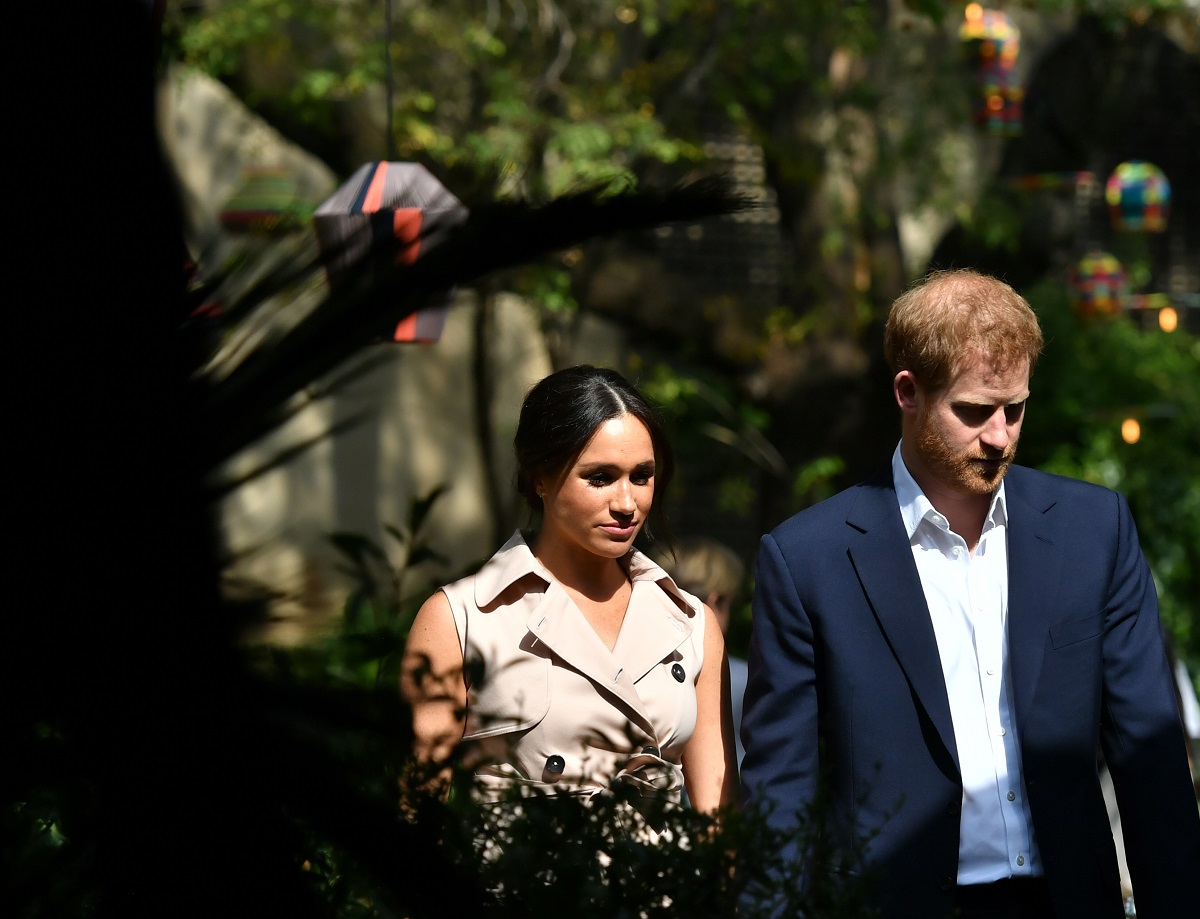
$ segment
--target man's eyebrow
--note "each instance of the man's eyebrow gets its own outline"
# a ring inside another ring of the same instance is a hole
[[[1011,400],[998,400],[980,399],[964,396],[951,404],[967,406],[971,405],[982,406],[990,406],[1000,404],[1014,405],[1027,401],[1030,397],[1030,392]]]

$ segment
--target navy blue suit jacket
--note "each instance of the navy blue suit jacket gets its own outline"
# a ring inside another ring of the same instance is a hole
[[[828,793],[827,827],[842,842],[864,853],[872,899],[886,917],[950,917],[956,880],[962,788],[954,732],[934,632],[896,498],[890,465],[877,476],[793,517],[761,540],[743,724],[743,789],[750,804],[770,804],[773,824],[790,829],[823,780]],[[1123,917],[1115,850],[1097,773],[1097,754],[1102,748],[1114,778],[1139,919],[1180,919],[1200,905],[1200,819],[1186,760],[1185,745],[1158,619],[1156,594],[1126,501],[1115,491],[1014,466],[1005,478],[1009,533],[1008,658],[1013,708],[1034,832],[1060,919]]]

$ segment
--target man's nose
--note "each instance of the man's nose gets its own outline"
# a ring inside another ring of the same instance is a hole
[[[1010,438],[1006,415],[1004,407],[999,407],[992,414],[984,426],[981,436],[981,441],[986,445],[997,450],[1005,450],[1009,444]]]

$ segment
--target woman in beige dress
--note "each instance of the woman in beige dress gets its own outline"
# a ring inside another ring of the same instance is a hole
[[[413,710],[417,755],[428,762],[447,763],[457,756],[472,767],[480,800],[500,801],[515,787],[526,793],[593,795],[620,784],[651,796],[677,801],[685,784],[692,807],[707,813],[732,802],[737,784],[728,681],[722,634],[712,611],[632,545],[651,513],[660,511],[673,468],[672,452],[650,405],[632,385],[612,370],[579,365],[547,376],[525,398],[514,443],[518,462],[517,487],[541,521],[536,531],[517,531],[477,574],[440,589],[418,611],[405,653],[401,687]]]

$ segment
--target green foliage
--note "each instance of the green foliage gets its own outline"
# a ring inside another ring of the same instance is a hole
[[[662,408],[677,456],[684,458],[676,501],[705,501],[704,497],[697,498],[691,491],[700,489],[715,494],[717,506],[728,515],[749,515],[754,508],[759,478],[765,475],[783,479],[788,475],[787,464],[764,432],[770,420],[767,414],[737,393],[731,385],[714,374],[683,371],[672,365],[661,363],[639,381],[642,390]]]
[[[802,829],[795,835],[772,828],[761,813],[724,811],[716,819],[617,787],[590,797],[511,795],[496,805],[482,806],[471,802],[465,775],[460,790],[448,812],[443,844],[457,858],[478,870],[488,906],[518,916],[572,915],[599,919],[691,915],[756,917],[775,915],[820,917],[824,919],[867,919],[875,914],[864,905],[867,886],[858,876],[863,868],[860,854],[837,849],[822,830],[818,811],[801,819]],[[797,839],[807,852],[811,883],[803,892],[797,865],[786,860]]]
[[[563,265],[545,264],[533,264],[522,268],[512,273],[509,277],[512,290],[538,304],[544,312],[561,316],[572,316],[579,307],[572,290],[570,272]],[[566,261],[572,260],[569,252]]]
[[[793,482],[793,493],[800,506],[807,506],[818,502],[832,495],[836,489],[835,484],[844,471],[845,463],[840,457],[823,456],[806,463],[796,470]]]
[[[323,640],[291,651],[273,649],[273,666],[288,679],[300,679],[309,684],[353,686],[364,690],[395,689],[399,684],[401,655],[414,617],[425,597],[421,584],[415,594],[411,587],[416,567],[427,561],[446,562],[427,542],[423,532],[429,513],[446,488],[441,485],[413,503],[407,526],[384,526],[394,548],[390,554],[365,536],[342,532],[330,534],[328,539],[343,558],[339,570],[350,578],[353,585],[346,598],[338,628]]]
[[[1070,308],[1066,290],[1060,283],[1048,282],[1028,293],[1045,331],[1047,347],[1033,379],[1033,392],[1021,444],[1021,460],[1052,472],[1073,476],[1120,490],[1127,496],[1137,521],[1141,543],[1155,576],[1163,618],[1173,634],[1178,649],[1194,662],[1200,660],[1200,634],[1196,627],[1196,598],[1200,596],[1200,481],[1196,463],[1200,442],[1200,340],[1181,329],[1171,333],[1139,328],[1130,317],[1085,320]],[[1127,417],[1140,422],[1141,439],[1131,445],[1123,440],[1119,429]]]
[[[959,206],[958,213],[968,238],[979,241],[987,249],[1004,251],[1013,255],[1017,252],[1023,226],[1027,218],[1019,203],[1009,194],[994,188],[986,192],[973,207]]]
[[[438,163],[467,175],[507,177],[507,192],[542,199],[600,181],[631,182],[631,165],[643,157],[668,162],[697,156],[695,147],[670,137],[656,118],[653,96],[624,70],[613,3],[553,10],[552,14],[458,2],[435,4],[397,2],[390,51],[393,75],[395,148],[402,157]],[[311,123],[325,102],[355,98],[385,78],[382,5],[338,3],[319,0],[212,0],[198,14],[175,13],[176,53],[184,62],[220,76],[235,76],[252,60],[278,61],[286,55],[286,90],[277,101]]]
[[[256,67],[264,82],[246,84],[246,99],[253,105],[269,97],[301,121],[333,131],[332,104],[360,96],[370,86],[379,82],[384,74],[381,25],[371,20],[372,4],[345,3],[322,0],[219,0],[190,9],[181,9],[182,5],[168,4],[165,28],[168,56],[220,78],[238,80],[248,67]]]

